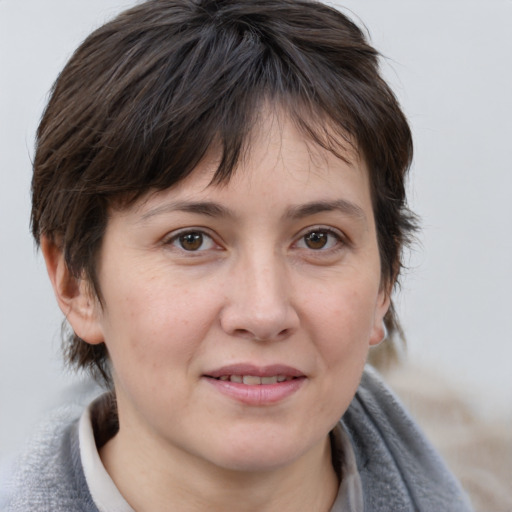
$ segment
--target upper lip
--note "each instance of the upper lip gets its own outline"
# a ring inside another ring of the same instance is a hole
[[[239,363],[241,364],[234,364],[222,367],[211,371],[205,372],[205,376],[216,378],[224,376],[237,375],[247,376],[270,377],[280,375],[288,377],[303,377],[304,373],[297,369],[289,366],[288,365],[278,364],[263,366],[258,366],[251,364]]]

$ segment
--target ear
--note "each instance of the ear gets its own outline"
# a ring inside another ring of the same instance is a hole
[[[381,343],[386,338],[387,334],[386,328],[384,322],[384,318],[390,306],[391,300],[391,291],[386,287],[382,287],[379,293],[376,305],[374,319],[374,323],[369,342],[370,346],[375,346]]]
[[[41,248],[50,280],[59,306],[76,335],[89,344],[98,344],[104,341],[100,320],[101,316],[101,308],[98,300],[94,295],[85,279],[78,278],[72,275],[65,261],[63,252],[56,243],[45,236],[41,236]]]

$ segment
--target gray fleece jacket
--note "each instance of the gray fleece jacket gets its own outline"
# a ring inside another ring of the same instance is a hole
[[[358,390],[350,406],[341,421],[350,438],[354,451],[363,489],[365,512],[470,512],[472,509],[464,492],[434,450],[394,396],[384,385],[374,370],[367,368],[364,373]],[[4,497],[2,511],[10,512],[98,512],[90,494],[81,464],[78,437],[78,419],[84,406],[75,405],[62,408],[54,414],[32,441],[26,452],[19,460],[9,482],[0,482]],[[340,506],[337,501],[330,512],[339,512]]]

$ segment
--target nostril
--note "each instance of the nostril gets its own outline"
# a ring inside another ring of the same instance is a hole
[[[261,342],[270,341],[274,341],[282,339],[288,337],[292,330],[287,328],[282,330],[276,334],[272,333],[265,335],[254,333],[249,330],[243,329],[235,329],[232,335]]]
[[[292,330],[287,328],[278,333],[277,338],[279,339],[288,337],[291,334]]]
[[[255,337],[250,331],[243,329],[235,329],[232,333],[236,336],[248,338],[255,338]]]

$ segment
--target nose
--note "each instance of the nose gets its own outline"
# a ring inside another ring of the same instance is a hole
[[[253,257],[240,260],[236,266],[236,270],[225,283],[226,289],[226,302],[220,314],[220,320],[223,330],[232,336],[259,341],[285,340],[297,330],[299,323],[299,317],[292,301],[292,286],[284,264],[274,257],[263,258],[253,255]]]

